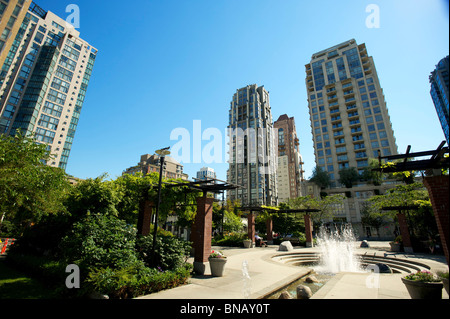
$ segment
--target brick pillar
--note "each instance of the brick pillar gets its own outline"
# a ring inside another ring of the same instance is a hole
[[[441,241],[441,243],[448,265],[449,263],[449,212],[449,176],[441,175],[443,176],[433,176],[424,178],[424,184],[428,190],[430,199],[435,217]]]
[[[194,270],[198,273],[203,275],[206,267],[205,263],[207,263],[211,252],[212,217],[212,205],[214,201],[214,198],[202,197],[197,197],[197,212],[191,234],[191,240],[193,241],[194,253]]]
[[[405,214],[401,213],[398,213],[397,215],[399,226],[400,232],[402,239],[404,250],[406,252],[412,253],[413,251],[410,235],[407,223]]]
[[[150,228],[153,209],[153,202],[147,201],[149,200],[143,200],[145,201],[141,201],[139,211],[137,230],[138,228],[138,234],[140,234],[144,236],[148,236],[150,233]]]
[[[267,240],[267,244],[273,244],[273,222],[272,217],[271,217],[266,220],[266,224]]]
[[[251,241],[252,239],[252,247],[255,247],[255,214],[252,212],[250,212],[247,217],[248,219],[248,236]]]
[[[307,247],[313,247],[312,225],[312,222],[310,214],[309,215],[308,213],[304,215],[305,227],[306,246]]]

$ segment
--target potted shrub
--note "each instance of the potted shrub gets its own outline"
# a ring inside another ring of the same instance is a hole
[[[423,270],[406,276],[401,278],[407,289],[412,299],[442,299],[442,293],[443,283],[440,281],[441,280],[428,271]]]
[[[248,235],[244,238],[243,243],[244,247],[247,248],[252,248],[253,244],[253,241],[252,240],[248,238]]]
[[[448,271],[446,272],[438,272],[437,274],[439,279],[440,277],[441,281],[442,279],[443,285],[448,295],[449,283],[449,273]]]
[[[225,265],[227,261],[227,257],[223,255],[223,253],[219,251],[212,251],[208,259],[209,261],[211,271],[211,275],[215,277],[222,277],[224,273]]]
[[[401,250],[402,243],[402,239],[401,236],[397,236],[394,241],[389,243],[391,247],[391,251],[396,252],[400,252]]]

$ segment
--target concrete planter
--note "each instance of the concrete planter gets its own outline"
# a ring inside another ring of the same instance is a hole
[[[252,248],[253,245],[252,240],[248,239],[247,240],[243,240],[243,244],[245,248]]]
[[[224,273],[225,267],[227,260],[226,258],[209,258],[209,262],[211,271],[211,275],[215,277],[222,277]]]
[[[442,294],[443,282],[424,282],[409,280],[402,277],[402,281],[405,285],[412,299],[442,299]]]
[[[444,288],[446,291],[448,295],[449,293],[449,279],[447,278],[441,278],[441,279],[443,283]]]

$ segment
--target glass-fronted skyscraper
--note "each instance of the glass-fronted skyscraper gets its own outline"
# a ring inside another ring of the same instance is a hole
[[[449,143],[449,55],[441,60],[439,62],[434,71],[430,74],[429,80],[431,85],[431,89],[430,93],[439,119],[448,145]]]
[[[308,102],[314,146],[316,165],[329,174],[331,181],[331,188],[341,186],[339,182],[339,173],[341,169],[353,167],[360,173],[368,166],[370,158],[377,158],[379,150],[382,156],[397,154],[397,147],[384,96],[372,57],[368,55],[365,44],[358,44],[352,39],[312,55],[310,63],[306,65],[306,84],[308,96]]]
[[[274,131],[269,97],[269,93],[264,87],[254,84],[238,89],[233,96],[230,107],[228,132],[229,136],[229,168],[227,172],[227,181],[242,187],[227,192],[227,199],[240,202],[244,206],[259,206],[263,205],[276,206],[278,198],[277,191],[276,174],[278,149],[276,132]]]
[[[10,47],[0,71],[0,134],[9,134],[14,135],[17,130],[21,130],[24,134],[34,134],[37,142],[47,145],[48,149],[54,157],[48,165],[66,169],[81,111],[97,54],[97,50],[88,43],[80,38],[80,33],[63,19],[50,12],[45,11],[35,3],[31,3],[28,10],[21,21],[16,21],[20,27],[15,37],[6,39],[11,45],[3,45],[4,49]],[[2,4],[9,1],[1,0]]]

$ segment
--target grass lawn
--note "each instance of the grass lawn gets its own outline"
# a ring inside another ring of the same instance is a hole
[[[11,268],[10,266],[6,264],[4,260],[0,259],[0,299],[46,299],[55,298],[54,291],[46,287],[40,281],[36,280],[21,272]]]

